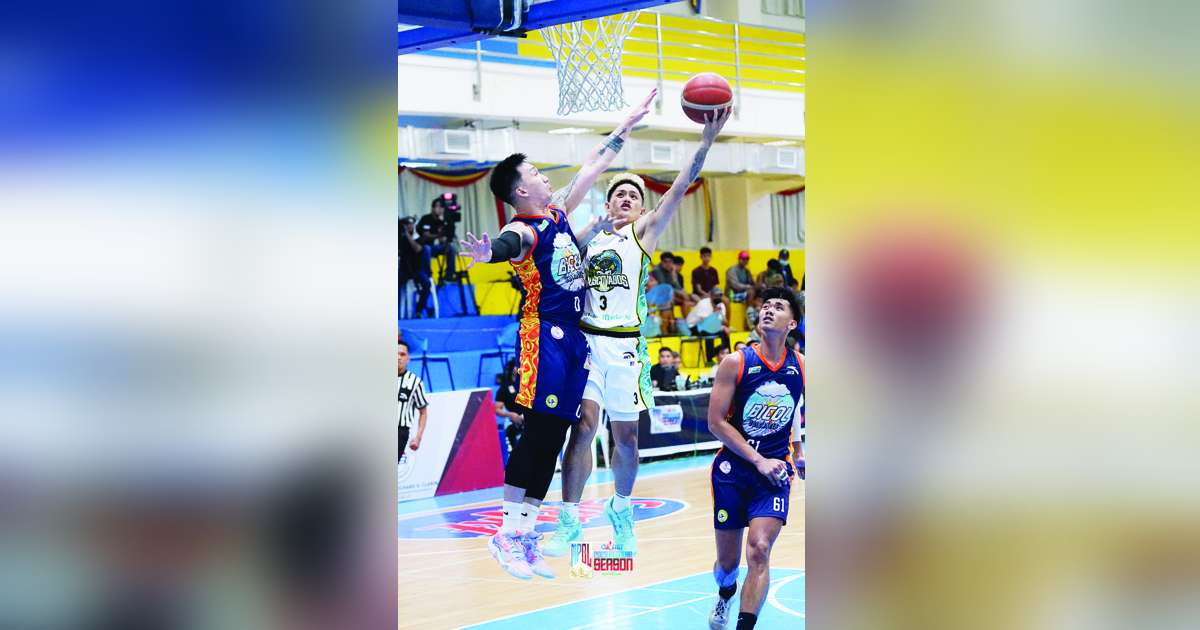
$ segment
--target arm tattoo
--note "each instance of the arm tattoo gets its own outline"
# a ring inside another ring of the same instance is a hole
[[[619,153],[623,149],[624,140],[618,135],[613,134],[609,136],[604,145],[615,153]]]
[[[552,194],[551,201],[554,205],[562,206],[566,204],[566,199],[569,197],[578,181],[580,175],[577,173],[566,186]]]
[[[708,149],[706,148],[700,148],[695,155],[689,174],[688,181],[689,185],[697,179],[701,171]]]

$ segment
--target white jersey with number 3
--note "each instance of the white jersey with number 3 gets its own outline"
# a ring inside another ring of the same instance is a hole
[[[650,257],[644,250],[635,234],[633,225],[629,225],[616,232],[601,232],[588,243],[585,259],[586,296],[581,328],[586,332],[589,328],[612,331],[637,332],[647,315],[645,285],[650,267]]]

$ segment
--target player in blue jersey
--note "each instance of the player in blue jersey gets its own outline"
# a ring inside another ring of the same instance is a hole
[[[570,426],[579,420],[587,371],[583,368],[589,347],[579,328],[586,285],[582,249],[599,231],[619,229],[630,222],[603,217],[575,217],[575,229],[568,218],[616,156],[633,127],[646,115],[657,90],[653,90],[606,140],[589,153],[576,176],[561,191],[552,191],[548,178],[520,153],[513,154],[495,166],[490,181],[491,191],[517,211],[493,242],[486,233],[479,239],[469,232],[460,250],[477,262],[509,262],[517,273],[527,293],[521,308],[519,335],[519,387],[514,401],[525,417],[523,436],[506,464],[501,530],[487,542],[490,552],[504,570],[515,577],[528,580],[534,574],[553,579],[554,574],[542,554],[535,528],[539,508],[553,477],[556,460]]]
[[[761,342],[741,349],[721,361],[713,385],[708,414],[708,428],[724,445],[713,461],[711,475],[717,559],[713,567],[719,598],[709,618],[711,630],[726,628],[731,599],[737,588],[743,530],[749,529],[746,547],[748,569],[741,596],[737,630],[753,629],[769,584],[769,564],[771,549],[787,519],[791,484],[797,469],[803,471],[800,429],[804,405],[804,365],[802,355],[785,347],[787,334],[795,329],[802,314],[793,294],[783,287],[765,290],[757,330]]]

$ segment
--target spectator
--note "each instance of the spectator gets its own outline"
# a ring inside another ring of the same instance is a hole
[[[426,425],[428,404],[420,378],[414,373],[407,370],[410,358],[408,344],[402,339],[398,339],[398,461],[403,459],[406,447],[414,451],[419,449]],[[417,435],[409,442],[410,430],[414,420],[418,421]]]
[[[681,368],[681,356],[678,351],[672,350],[672,361],[673,365],[677,371]]]
[[[782,269],[785,285],[790,287],[796,280],[790,266],[790,252],[786,249],[781,249],[779,252],[778,259]]]
[[[652,273],[658,284],[665,284],[673,287],[673,304],[680,306],[685,316],[695,302],[688,293],[684,292],[682,278],[678,270],[683,260],[667,250],[660,255],[660,264],[653,269]]]
[[[750,256],[748,251],[742,250],[738,256],[738,262],[726,271],[726,285],[730,299],[734,302],[753,303],[755,298],[755,290],[751,273],[748,268]]]
[[[428,278],[432,279],[432,257],[445,254],[447,260],[445,270],[438,282],[439,286],[449,280],[456,280],[457,246],[453,231],[454,227],[444,220],[445,206],[444,199],[440,196],[433,200],[430,213],[426,214],[417,222],[415,230],[422,247],[422,271]]]
[[[651,367],[650,376],[654,389],[662,391],[674,391],[676,383],[675,376],[679,373],[675,365],[674,353],[670,348],[664,347],[659,350],[659,362],[655,365]]]
[[[740,341],[735,344],[734,345],[734,352],[739,351],[748,345],[744,342]]]
[[[516,411],[515,399],[519,386],[519,361],[515,358],[510,360],[504,371],[499,378],[499,386],[496,396],[495,407],[497,418],[505,418],[504,431],[510,454],[515,448],[523,431],[524,415]]]
[[[713,347],[714,341],[712,335],[718,335],[725,346],[729,345],[729,323],[727,307],[722,300],[722,292],[719,286],[715,286],[710,289],[709,295],[698,302],[688,315],[686,321],[693,335],[706,336],[705,343],[707,355],[711,356],[714,351]],[[719,331],[704,325],[705,330],[699,330],[700,324],[713,314],[717,314],[720,324]]]
[[[710,290],[719,284],[718,272],[715,268],[711,267],[712,249],[703,246],[700,250],[700,256],[701,262],[699,266],[692,270],[691,274],[692,292],[693,297],[698,301],[709,294]]]
[[[730,352],[729,345],[722,345],[717,348],[713,366],[709,376],[710,379],[715,379],[717,372],[717,370],[721,362]]]
[[[415,282],[417,287],[416,302],[410,315],[414,318],[418,318],[426,313],[427,304],[431,289],[431,282],[428,274],[424,273],[425,265],[423,258],[423,248],[415,236],[415,220],[409,216],[399,220],[399,240],[398,244],[399,272],[399,291],[403,296],[406,285],[410,280]]]
[[[800,287],[799,283],[794,277],[788,285],[788,287],[796,298],[798,302],[803,302],[803,297],[804,293]]]
[[[767,269],[760,273],[756,279],[756,293],[761,294],[766,288],[780,288],[785,286],[781,262],[775,259],[770,259],[767,264]]]

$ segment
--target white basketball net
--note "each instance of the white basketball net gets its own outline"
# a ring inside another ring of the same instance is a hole
[[[557,113],[564,116],[579,111],[611,111],[624,108],[627,104],[624,98],[621,72],[623,43],[636,21],[639,11],[597,18],[591,25],[581,22],[565,23],[545,28],[542,35],[556,62],[559,85],[559,101]]]

